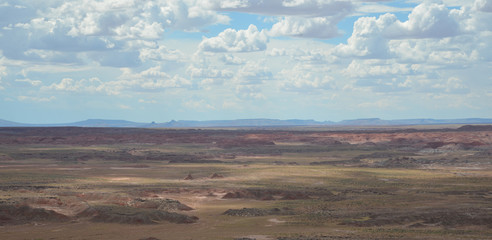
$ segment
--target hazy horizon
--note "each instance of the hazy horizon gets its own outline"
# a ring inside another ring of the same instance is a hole
[[[245,0],[174,0],[166,1],[104,0],[44,1],[8,0],[0,4],[0,119],[24,123],[65,123],[94,119],[112,119],[139,122],[167,122],[173,120],[226,120],[263,118],[276,119],[312,119],[318,121],[338,121],[350,119],[379,118],[388,120],[430,118],[437,119],[492,118],[492,0],[457,1],[453,0],[409,0],[399,1],[377,0],[273,0],[267,1]]]
[[[169,121],[145,121],[132,121],[124,119],[96,119],[86,119],[70,122],[49,122],[45,123],[35,122],[23,122],[11,121],[7,119],[0,119],[0,127],[17,126],[105,126],[108,124],[114,127],[123,127],[128,126],[139,127],[148,127],[154,124],[172,124],[177,124],[180,126],[215,126],[219,127],[236,126],[249,126],[249,124],[261,126],[314,126],[320,125],[327,126],[345,125],[349,126],[358,125],[386,125],[390,126],[395,125],[438,125],[461,124],[492,124],[492,118],[467,118],[445,119],[422,118],[400,119],[363,118],[355,119],[346,119],[338,121],[307,119],[282,119],[264,118],[242,119],[211,119],[207,120],[179,119],[173,119]],[[9,122],[15,124],[10,126]]]

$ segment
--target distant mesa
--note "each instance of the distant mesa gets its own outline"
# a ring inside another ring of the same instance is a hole
[[[492,118],[475,118],[453,119],[411,119],[385,120],[377,118],[367,118],[363,119],[344,120],[338,122],[326,121],[305,120],[293,119],[286,120],[272,119],[248,119],[226,120],[196,121],[179,120],[179,121],[174,120],[162,123],[154,122],[144,123],[121,120],[89,119],[84,121],[69,123],[47,124],[30,124],[14,122],[0,119],[0,127],[98,127],[121,128],[196,128],[219,127],[284,127],[307,126],[381,126],[426,125],[457,124],[492,124]]]

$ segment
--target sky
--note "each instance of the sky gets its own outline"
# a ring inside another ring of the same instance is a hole
[[[216,120],[260,118],[334,120],[365,118],[400,119],[419,118],[492,118],[492,0],[351,0],[72,0],[2,0],[0,4],[0,119],[28,123],[63,123],[91,119],[119,119],[142,122],[166,122],[172,120]]]

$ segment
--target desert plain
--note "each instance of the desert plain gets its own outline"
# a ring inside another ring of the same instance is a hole
[[[49,127],[0,128],[0,239],[141,239],[296,240],[354,239],[492,239],[492,126],[482,125],[425,126],[362,128],[276,128],[168,129]]]

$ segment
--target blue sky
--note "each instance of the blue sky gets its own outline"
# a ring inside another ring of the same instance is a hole
[[[492,0],[459,1],[455,0],[358,0],[354,1],[338,0],[157,0],[153,1],[119,0],[36,1],[24,0],[8,0],[0,3],[0,119],[27,123],[56,123],[77,121],[91,118],[120,119],[142,122],[180,120],[197,120],[261,118],[333,120],[376,117],[387,119],[492,117]]]

